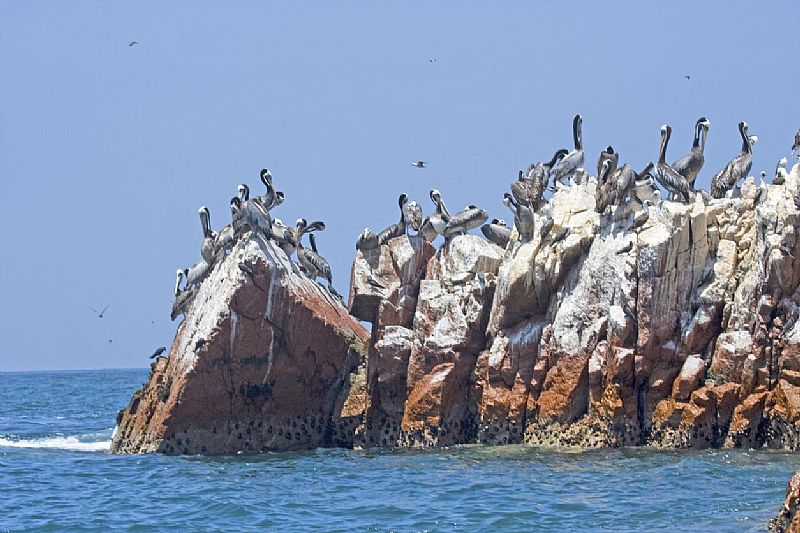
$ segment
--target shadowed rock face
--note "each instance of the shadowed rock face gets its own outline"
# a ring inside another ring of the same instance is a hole
[[[277,246],[252,240],[239,242],[230,255],[218,264],[200,288],[195,301],[177,332],[167,358],[154,363],[149,380],[122,411],[112,442],[112,451],[119,453],[162,452],[172,454],[210,454],[311,448],[321,446],[352,446],[353,427],[362,420],[364,389],[364,361],[369,334],[330,293],[302,275]],[[244,262],[253,276],[238,268]]]
[[[505,251],[473,235],[457,236],[437,250],[417,237],[400,237],[375,250],[356,254],[351,281],[351,313],[373,323],[366,377],[365,412],[354,439],[356,446],[426,446],[476,442],[594,446],[647,445],[659,447],[761,447],[797,449],[800,435],[800,290],[800,262],[793,261],[800,249],[796,231],[799,214],[794,204],[799,178],[797,165],[784,183],[761,191],[748,178],[738,198],[706,201],[698,195],[687,205],[669,202],[644,208],[648,216],[621,206],[603,220],[594,210],[594,180],[558,192],[545,209],[554,223],[545,233],[546,216],[537,216],[533,241],[522,244],[512,242]]]

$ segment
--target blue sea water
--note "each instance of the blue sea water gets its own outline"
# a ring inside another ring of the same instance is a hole
[[[523,446],[485,447],[467,446],[438,450],[357,451],[322,449],[305,452],[223,457],[113,456],[106,452],[117,412],[147,376],[147,369],[74,372],[0,373],[0,531],[201,531],[215,530],[238,531],[290,530],[313,531],[563,531],[567,530],[626,531],[759,531],[781,505],[787,480],[800,462],[800,455],[776,452],[715,450],[698,452],[658,451],[632,448],[594,451],[548,450]]]

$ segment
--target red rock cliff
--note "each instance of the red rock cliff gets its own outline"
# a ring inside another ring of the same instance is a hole
[[[369,334],[330,293],[301,274],[278,247],[253,240],[239,242],[230,255],[218,264],[199,289],[197,297],[175,337],[167,358],[155,362],[148,382],[133,397],[121,414],[112,442],[113,453],[163,452],[173,454],[209,454],[309,448],[335,445],[352,446],[353,426],[360,421],[361,405],[364,355]],[[241,262],[252,275],[239,268]]]

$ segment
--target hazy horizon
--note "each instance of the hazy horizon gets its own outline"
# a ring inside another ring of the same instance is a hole
[[[483,4],[458,2],[381,4],[299,2],[287,4],[184,2],[160,4],[13,2],[0,0],[0,63],[5,81],[0,87],[0,221],[10,240],[0,264],[2,298],[0,371],[143,368],[156,346],[169,346],[178,324],[169,320],[175,268],[190,266],[200,259],[199,205],[209,205],[214,228],[229,221],[228,201],[242,181],[259,191],[258,170],[269,167],[287,200],[273,214],[290,224],[299,217],[325,220],[328,229],[318,235],[319,250],[332,264],[335,288],[346,297],[355,240],[365,226],[378,231],[397,220],[397,196],[404,191],[430,212],[429,188],[439,188],[452,212],[474,202],[496,218],[512,218],[500,200],[519,169],[572,145],[572,115],[583,114],[587,169],[592,173],[597,154],[610,143],[637,170],[657,158],[661,123],[674,127],[668,157],[673,162],[689,150],[696,118],[706,115],[711,121],[705,165],[697,184],[707,190],[709,178],[740,150],[737,122],[746,120],[759,141],[754,150],[752,176],[765,169],[771,178],[779,157],[788,156],[800,119],[796,110],[800,17],[793,2],[681,2],[654,5],[626,2],[523,3]],[[431,161],[428,169],[415,169],[411,160]],[[89,310],[110,305],[102,320]]]

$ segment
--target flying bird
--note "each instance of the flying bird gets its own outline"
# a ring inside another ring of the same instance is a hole
[[[419,160],[414,160],[416,161],[411,162],[411,165],[417,168],[426,168],[426,166],[430,163]]]
[[[432,58],[428,60],[430,61],[428,62],[432,63],[436,63],[439,61],[435,58]]]
[[[158,348],[154,351],[154,352],[150,357],[150,359],[154,359],[160,356],[166,351],[166,347],[162,346]]]
[[[90,307],[91,310],[98,315],[98,318],[103,318],[106,311],[109,307],[110,305],[111,304],[107,305],[100,311],[99,312],[95,309]]]
[[[690,75],[686,75],[682,77],[685,78],[683,79],[690,80],[691,78],[691,76]]]
[[[136,41],[131,41],[128,46],[131,47],[135,45],[136,45],[140,44]]]

